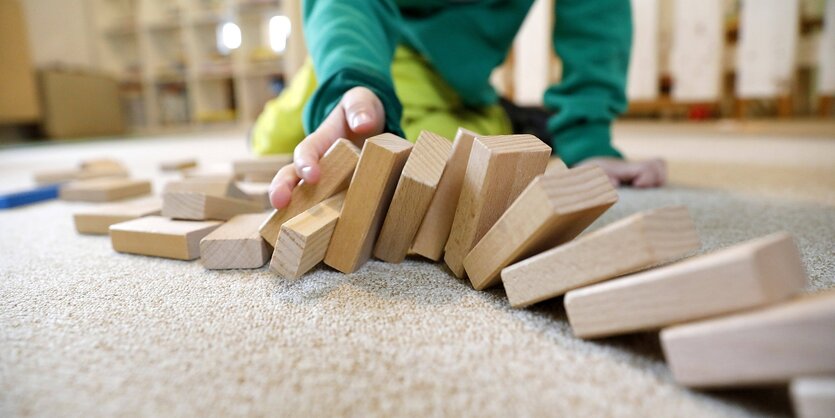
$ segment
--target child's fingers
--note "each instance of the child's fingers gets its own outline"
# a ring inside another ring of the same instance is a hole
[[[320,178],[319,160],[330,147],[338,139],[346,136],[346,125],[344,112],[337,106],[320,126],[297,146],[294,151],[294,162],[296,175],[307,182],[312,184],[316,184]]]
[[[286,165],[278,171],[271,183],[269,191],[270,202],[275,208],[280,209],[286,207],[289,203],[293,188],[299,183],[300,179],[296,174],[295,169],[293,165]]]

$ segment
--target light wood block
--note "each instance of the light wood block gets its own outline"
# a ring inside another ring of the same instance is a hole
[[[123,168],[104,169],[97,166],[95,169],[72,168],[73,169],[57,169],[37,171],[34,175],[35,184],[41,185],[70,182],[76,180],[86,180],[100,178],[124,178],[128,177],[128,172]]]
[[[499,284],[501,270],[516,261],[534,255],[570,240],[578,235],[618,200],[618,196],[605,172],[598,167],[585,166],[565,171],[557,171],[536,177],[465,258],[464,266],[471,283],[477,291]]]
[[[441,177],[434,195],[412,243],[411,251],[434,261],[440,260],[451,229],[463,182],[472,145],[477,134],[462,128],[459,128],[452,146],[450,157]]]
[[[76,181],[63,185],[60,189],[59,195],[62,200],[73,201],[100,202],[106,202],[119,200],[149,194],[151,191],[151,183],[146,180],[140,180],[117,178],[96,178],[96,179]]]
[[[472,147],[450,235],[446,244],[444,260],[455,276],[462,278],[465,272],[464,265],[464,258],[511,204],[528,185],[534,177],[544,173],[552,149],[533,135],[508,135],[499,136],[476,137]]]
[[[115,251],[119,252],[186,260],[196,259],[200,256],[199,241],[223,223],[216,221],[180,221],[157,216],[150,216],[116,224],[110,226],[111,243]]]
[[[265,210],[273,208],[272,207],[269,196],[270,183],[258,183],[242,182],[237,184],[238,189],[240,189],[247,199],[259,203]]]
[[[302,181],[294,188],[289,205],[282,209],[274,211],[260,229],[261,235],[274,247],[282,224],[290,219],[328,198],[347,189],[359,159],[359,149],[349,141],[345,139],[340,139],[333,144],[324,155],[320,161],[321,176],[317,184],[309,184]]]
[[[351,273],[360,268],[370,257],[386,212],[389,206],[402,170],[412,149],[412,144],[403,139],[391,134],[382,134],[367,140],[364,146],[355,172],[348,189],[340,218],[335,229],[324,261],[328,265],[344,273]]]
[[[783,233],[777,233],[712,253],[696,257],[670,265],[568,292],[565,298],[565,307],[575,335],[584,338],[600,337],[644,330],[650,330],[673,324],[749,309],[783,300],[801,291],[806,284],[805,271],[798,251],[790,235]]]
[[[419,136],[403,169],[377,241],[374,252],[375,257],[387,262],[396,263],[402,262],[406,256],[435,193],[451,152],[452,147],[449,139],[423,130]]]
[[[291,163],[293,159],[291,154],[278,154],[238,160],[233,162],[233,171],[236,178],[241,179],[245,179],[248,181],[255,181],[251,177],[264,178],[268,181],[272,179],[280,168]]]
[[[260,268],[268,261],[271,249],[258,232],[258,228],[268,215],[264,213],[236,215],[201,240],[200,245],[201,262],[206,269],[249,269]]]
[[[127,173],[127,169],[120,161],[109,158],[98,158],[94,159],[88,159],[81,162],[79,166],[80,169],[86,171],[99,171],[122,172]]]
[[[74,213],[74,222],[77,232],[84,234],[105,235],[109,233],[109,226],[115,224],[142,217],[148,216],[159,215],[161,211],[162,201],[159,197],[150,197],[136,200],[86,208],[78,211]]]
[[[613,223],[572,241],[530,258],[504,268],[500,274],[511,307],[523,307],[561,295],[570,290],[589,285],[679,258],[698,249],[701,244],[692,219],[685,206],[673,206],[638,213]]]
[[[337,195],[327,199],[304,212],[290,219],[282,225],[271,261],[270,268],[284,278],[291,279],[299,278],[323,260],[325,256],[344,203],[345,191]]]
[[[798,418],[830,418],[835,417],[835,374],[825,376],[804,377],[793,379],[790,385],[790,392],[795,413]]]
[[[163,193],[185,192],[200,193],[220,197],[228,197],[238,199],[249,200],[250,196],[242,191],[233,180],[231,176],[225,177],[220,176],[216,177],[194,177],[170,181],[164,186]]]
[[[251,213],[259,213],[263,211],[261,205],[252,201],[211,195],[203,193],[183,192],[170,192],[163,195],[162,215],[173,219],[196,220],[228,220],[237,215]]]
[[[800,376],[831,374],[835,372],[835,292],[831,290],[817,294],[805,296],[777,305],[732,315],[664,329],[661,333],[662,349],[676,381],[685,386],[698,387],[713,387],[781,383]]]
[[[174,171],[178,171],[185,170],[197,167],[197,160],[190,158],[182,159],[163,161],[160,165],[160,169],[167,172]]]

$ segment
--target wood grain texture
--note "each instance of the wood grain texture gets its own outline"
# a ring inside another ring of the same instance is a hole
[[[272,257],[270,265],[271,269],[281,276],[287,279],[295,279],[300,277],[318,264],[323,261],[343,206],[346,192],[339,194],[327,199],[304,212],[290,219],[282,225]]]
[[[107,235],[109,232],[109,226],[115,224],[142,217],[148,216],[159,215],[161,211],[162,201],[158,196],[145,198],[118,203],[98,206],[82,209],[74,213],[73,217],[76,230],[82,234]]]
[[[419,136],[409,156],[401,174],[377,241],[374,252],[375,257],[388,262],[395,263],[402,262],[406,256],[435,193],[451,152],[452,147],[449,140],[439,135],[424,130]]]
[[[784,383],[797,376],[835,374],[835,291],[830,290],[816,294],[804,296],[776,305],[736,314],[668,328],[661,331],[661,341],[664,355],[676,381],[682,385],[694,387],[713,387],[779,383]]]
[[[111,242],[115,251],[119,252],[185,260],[197,259],[200,255],[199,241],[223,223],[216,221],[180,221],[157,216],[150,216],[112,225],[110,229]]]
[[[806,284],[806,276],[800,256],[791,236],[785,233],[777,233],[715,252],[696,257],[666,266],[568,292],[565,298],[565,307],[575,335],[585,338],[598,337],[655,329],[665,326],[762,306],[789,298],[802,290]]]
[[[202,193],[213,196],[222,197],[228,197],[238,199],[248,200],[250,197],[239,188],[233,180],[231,176],[220,176],[216,177],[194,177],[170,181],[164,186],[163,193],[184,192]]]
[[[75,181],[61,186],[59,195],[62,200],[73,201],[100,202],[106,202],[120,200],[149,194],[151,191],[151,183],[146,180],[139,180],[119,178],[95,178],[95,179]]]
[[[270,181],[280,168],[293,162],[292,154],[278,154],[238,160],[233,162],[233,172],[236,178],[243,179],[250,176],[249,181],[255,181],[251,177],[266,178]]]
[[[320,161],[321,178],[317,184],[309,184],[303,181],[298,184],[292,191],[291,200],[288,206],[282,209],[274,211],[260,229],[261,234],[270,244],[274,246],[283,223],[326,199],[347,189],[359,159],[359,151],[356,146],[346,139],[340,139],[331,146]]]
[[[611,224],[543,253],[504,268],[501,273],[501,278],[511,306],[523,307],[564,294],[570,290],[589,285],[676,259],[700,248],[700,240],[692,219],[685,206],[673,206],[638,213]]]
[[[464,260],[464,266],[471,283],[477,291],[499,284],[501,270],[514,262],[571,240],[578,235],[619,199],[606,173],[598,167],[586,166],[564,171],[556,171],[536,177],[470,252]]]
[[[464,275],[464,258],[496,221],[527,186],[534,177],[543,173],[547,166],[551,149],[544,143],[532,135],[508,135],[498,136],[476,137],[470,155],[449,238],[446,244],[444,260],[454,274],[461,279]]]
[[[192,158],[186,158],[184,159],[168,160],[160,163],[160,169],[167,172],[185,170],[193,168],[197,166],[197,161]]]
[[[228,220],[237,215],[249,213],[261,213],[263,209],[260,204],[247,200],[216,196],[203,193],[183,192],[170,192],[163,194],[163,200],[162,215],[174,219],[197,220]]]
[[[376,239],[395,190],[398,180],[412,148],[412,144],[403,139],[391,134],[382,134],[367,140],[363,148],[357,168],[348,189],[340,218],[335,229],[324,261],[328,265],[344,273],[354,272],[370,258]]]
[[[813,376],[796,378],[791,381],[790,388],[790,393],[795,414],[799,418],[830,418],[835,417],[835,374],[831,374],[824,376]]]
[[[255,214],[246,214],[234,216],[201,240],[200,245],[201,262],[206,269],[249,269],[260,268],[268,261],[270,254],[270,248],[260,235],[257,228],[267,218],[267,213],[259,213]]]

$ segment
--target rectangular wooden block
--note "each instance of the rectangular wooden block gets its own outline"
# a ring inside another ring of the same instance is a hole
[[[268,215],[264,213],[236,215],[202,239],[199,244],[202,264],[206,269],[252,269],[261,267],[269,260],[270,250],[268,245],[259,234],[258,228]]]
[[[807,283],[802,261],[791,236],[785,233],[777,233],[666,266],[568,292],[565,298],[565,307],[575,335],[583,338],[600,337],[644,330],[650,330],[677,323],[701,319],[765,305],[786,299],[801,291]]]
[[[95,179],[76,181],[63,185],[60,190],[59,195],[62,200],[73,201],[100,202],[114,201],[149,194],[151,191],[151,183],[146,180],[139,180],[119,178],[97,178]]]
[[[237,215],[251,213],[259,213],[263,211],[262,206],[252,201],[225,197],[220,197],[203,193],[183,192],[170,192],[163,195],[162,215],[170,218],[190,220],[228,220]]]
[[[180,159],[163,161],[160,165],[160,169],[163,171],[178,171],[185,170],[193,168],[197,166],[197,161],[192,158],[187,158],[183,159]]]
[[[104,163],[101,161],[89,161],[86,163],[83,162],[78,168],[41,170],[34,174],[34,180],[39,185],[62,183],[77,180],[82,180],[111,177],[118,178],[124,178],[128,177],[128,172],[126,168],[117,162]]]
[[[247,200],[259,203],[265,210],[273,208],[272,207],[269,196],[270,183],[258,183],[242,182],[237,184],[237,188],[246,196]]]
[[[233,162],[233,171],[236,178],[243,179],[248,176],[251,178],[247,181],[256,181],[251,179],[252,175],[259,178],[268,178],[267,181],[271,180],[280,168],[288,164],[292,163],[292,155],[288,154],[280,154],[276,155],[270,155],[238,160]]]
[[[451,151],[451,144],[449,140],[434,133],[424,131],[421,132],[403,169],[376,244],[374,254],[379,259],[393,263],[398,263],[404,260],[414,239],[416,233],[432,200]]]
[[[294,188],[289,205],[282,209],[273,211],[271,215],[260,228],[260,234],[274,247],[282,224],[290,219],[328,198],[347,189],[359,159],[359,151],[355,145],[346,139],[340,139],[333,144],[324,155],[320,161],[321,176],[317,184],[309,184],[303,181]]]
[[[497,136],[477,137],[473,143],[455,215],[448,240],[446,244],[444,260],[454,274],[461,279],[464,275],[464,258],[496,221],[527,186],[534,177],[544,172],[552,149],[533,135],[508,135]]]
[[[236,185],[231,176],[221,177],[194,177],[170,181],[164,186],[163,193],[185,192],[200,193],[220,197],[227,197],[245,200],[249,200],[250,196],[245,193]]]
[[[216,221],[180,221],[157,216],[150,216],[112,225],[110,229],[111,242],[115,251],[119,252],[185,260],[197,259],[200,255],[199,241],[223,223]]]
[[[605,172],[598,167],[587,166],[565,171],[556,171],[536,177],[477,244],[464,260],[465,269],[474,289],[482,290],[500,283],[500,270],[514,262],[571,240],[585,229],[618,200],[618,196]]]
[[[790,385],[790,392],[795,414],[798,418],[830,418],[835,417],[835,374],[823,376],[812,376],[793,379]]]
[[[84,234],[93,234],[104,235],[108,234],[110,225],[116,224],[130,220],[147,216],[159,215],[161,211],[162,201],[159,197],[150,197],[141,199],[82,209],[74,213],[74,222],[77,232]]]
[[[694,387],[714,387],[782,383],[799,376],[835,374],[835,291],[830,290],[816,294],[803,296],[781,304],[736,314],[668,328],[661,331],[661,341],[664,354],[676,381],[683,385]]]
[[[291,279],[298,278],[323,261],[345,199],[345,191],[337,195],[327,199],[284,223],[281,228],[275,249],[272,256],[270,268],[284,278]]]
[[[341,215],[335,229],[324,261],[328,265],[344,273],[354,272],[370,258],[377,237],[386,212],[390,204],[399,177],[412,149],[412,144],[403,139],[391,134],[382,134],[367,140],[363,148],[361,156],[347,192]]]
[[[501,273],[501,278],[511,306],[523,307],[564,294],[570,290],[596,283],[676,259],[700,248],[700,240],[692,219],[685,206],[673,206],[638,213],[606,226],[586,235],[530,258],[504,268]]]

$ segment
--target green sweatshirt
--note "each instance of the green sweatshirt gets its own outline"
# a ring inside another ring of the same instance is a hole
[[[402,108],[394,90],[390,68],[395,47],[402,43],[416,50],[427,59],[467,105],[482,106],[494,104],[499,98],[489,83],[489,75],[504,59],[533,0],[305,0],[303,6],[304,30],[307,44],[320,84],[305,108],[304,121],[306,132],[314,130],[338,103],[344,93],[353,87],[364,86],[372,90],[381,100],[386,111],[386,130],[402,135],[400,124]],[[555,0],[553,44],[563,63],[562,81],[544,91],[544,106],[556,112],[547,124],[554,137],[552,146],[566,164],[573,165],[587,158],[599,156],[622,157],[612,146],[610,130],[612,120],[626,108],[625,86],[632,34],[630,0]]]

